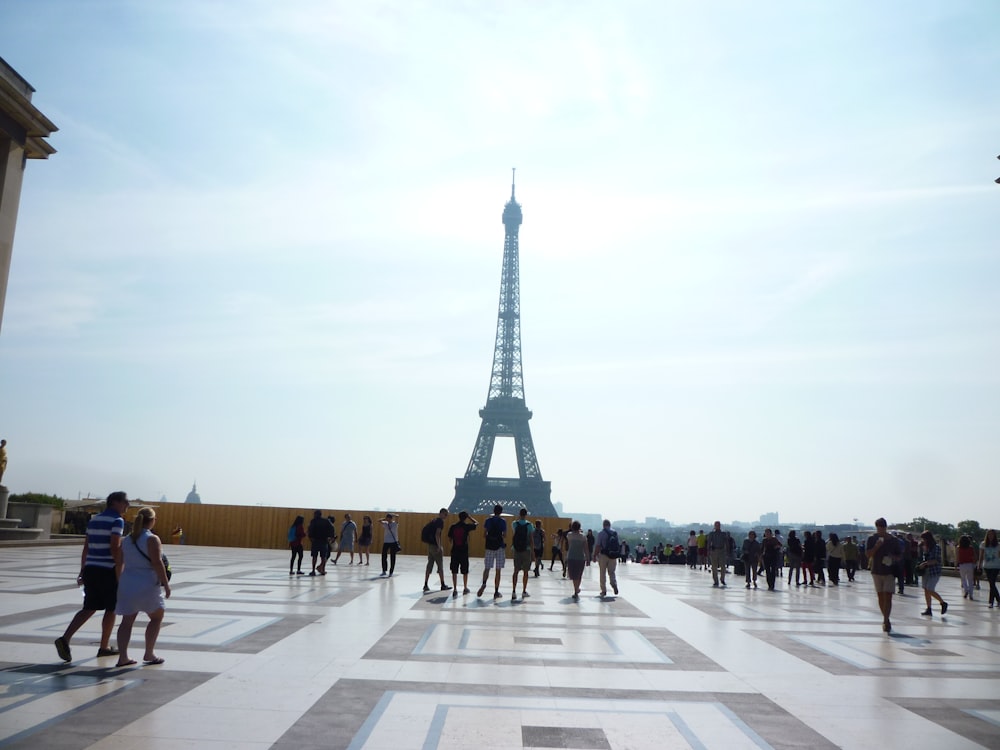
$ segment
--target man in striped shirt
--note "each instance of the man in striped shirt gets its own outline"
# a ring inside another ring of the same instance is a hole
[[[114,626],[117,597],[117,582],[123,567],[121,544],[124,527],[123,515],[130,504],[125,491],[115,491],[108,496],[105,510],[90,519],[81,557],[81,570],[76,583],[84,587],[84,606],[74,617],[62,636],[54,641],[58,655],[65,663],[72,660],[69,643],[71,638],[97,610],[104,610],[101,638],[98,657],[115,655],[119,652],[109,644]]]

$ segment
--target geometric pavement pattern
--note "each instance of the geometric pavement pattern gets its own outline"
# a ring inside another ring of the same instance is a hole
[[[472,561],[469,595],[421,594],[425,559],[400,555],[393,578],[381,578],[378,556],[368,566],[330,565],[326,577],[288,576],[286,552],[171,545],[172,590],[157,647],[163,666],[115,668],[115,657],[98,658],[99,613],[72,639],[74,662],[62,664],[52,645],[83,600],[74,582],[81,548],[74,546],[0,546],[0,748],[147,748],[312,750],[316,748],[608,748],[802,748],[931,746],[949,748],[1000,748],[1000,608],[989,610],[981,599],[963,601],[957,578],[944,578],[938,588],[951,606],[947,616],[922,617],[923,595],[917,588],[894,598],[892,635],[883,634],[870,577],[864,572],[839,586],[744,589],[742,578],[728,575],[729,588],[713,588],[708,573],[676,565],[619,565],[619,597],[597,598],[597,566],[587,568],[579,602],[558,569],[529,577],[529,598],[511,601],[511,561],[503,572],[502,599],[476,596],[483,562]],[[138,616],[131,649],[140,648],[145,615]]]

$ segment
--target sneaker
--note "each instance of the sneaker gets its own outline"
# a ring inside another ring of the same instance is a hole
[[[620,593],[617,586],[616,583],[612,583],[612,587],[613,591],[616,596]]]
[[[485,582],[478,590],[477,593],[477,597],[482,597],[484,593],[486,586]]]
[[[716,582],[715,581],[712,585],[713,587],[718,588],[719,584]]]
[[[502,598],[502,596],[503,596],[499,590],[496,590],[493,597],[495,599]]]
[[[746,589],[750,589],[751,587],[750,583],[746,583],[745,587]]]
[[[308,574],[310,576],[316,576],[316,572],[314,571],[313,571]]]
[[[382,571],[379,577],[385,577],[387,576],[387,572],[386,571]]]
[[[72,659],[71,651],[68,642],[62,637],[56,639],[54,643],[59,657],[65,662],[70,662]]]
[[[430,588],[429,586],[425,584],[423,587],[423,593],[428,593],[430,592]]]
[[[466,588],[463,589],[463,595],[467,595],[470,594],[470,589],[466,587]]]
[[[289,571],[289,575],[292,576],[294,575],[294,571]]]
[[[599,595],[602,599],[606,597],[606,593],[605,591],[601,591]]]
[[[932,610],[928,608],[920,614],[923,616],[928,616],[928,617],[932,616]]]
[[[883,622],[882,629],[885,633],[891,632],[891,623],[887,620]]]
[[[522,596],[521,594],[522,599],[527,598],[531,595],[525,590],[526,591],[522,591]]]
[[[724,588],[727,586],[724,580],[723,579],[720,583],[720,586]]]
[[[458,594],[458,590],[456,589],[454,590],[453,591],[452,596],[453,598],[457,598]],[[466,591],[467,593],[467,590]]]
[[[442,582],[440,590],[443,591],[451,590],[453,588],[452,587]]]
[[[945,615],[948,609],[948,605],[947,602],[942,602],[941,607],[941,615]]]
[[[511,602],[512,601],[517,601],[517,597],[516,592],[512,594]]]

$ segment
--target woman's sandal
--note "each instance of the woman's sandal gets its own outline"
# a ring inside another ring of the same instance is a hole
[[[124,662],[120,662],[115,665],[117,667],[125,667],[135,665],[137,664],[136,660],[130,659]]]

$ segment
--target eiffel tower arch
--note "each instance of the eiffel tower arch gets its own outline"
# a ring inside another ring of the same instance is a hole
[[[452,512],[463,510],[476,514],[491,514],[494,506],[499,503],[508,512],[516,514],[521,507],[527,508],[530,515],[553,517],[559,516],[551,501],[551,483],[542,479],[529,427],[532,412],[525,405],[521,352],[519,291],[519,228],[522,222],[521,206],[515,201],[513,180],[511,197],[504,207],[502,218],[505,229],[504,251],[493,366],[486,405],[479,412],[481,424],[472,455],[464,477],[456,479],[455,497],[448,509]],[[517,478],[490,478],[488,474],[497,437],[513,437],[518,470]]]

